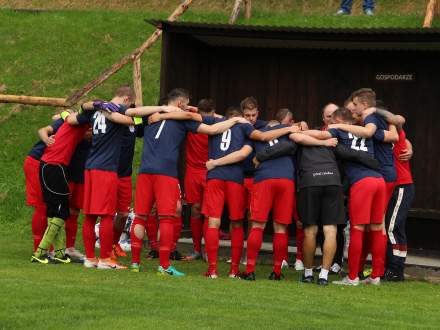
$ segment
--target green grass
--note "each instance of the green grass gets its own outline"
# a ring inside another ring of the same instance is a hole
[[[304,286],[297,284],[297,275],[290,271],[285,282],[275,284],[264,279],[271,270],[266,266],[259,267],[257,275],[260,280],[255,283],[233,281],[223,278],[218,281],[208,281],[199,275],[207,268],[203,263],[183,264],[179,267],[190,275],[183,279],[159,278],[154,274],[155,262],[148,262],[144,273],[86,271],[77,265],[41,267],[28,262],[32,247],[30,228],[31,210],[24,206],[24,177],[22,171],[22,161],[36,139],[36,129],[47,124],[54,109],[46,107],[26,107],[0,124],[0,304],[0,329],[35,328],[153,328],[164,327],[187,328],[329,328],[367,327],[396,328],[439,327],[440,286],[421,282],[409,282],[403,285],[351,288]],[[143,18],[166,18],[166,12],[140,11],[119,12],[115,11],[60,11],[35,13],[0,10],[0,86],[6,84],[6,93],[64,97],[90,80],[121,57],[142,43],[153,30]],[[296,10],[270,13],[257,7],[251,24],[334,27],[420,27],[422,19],[420,15],[381,15],[372,19],[361,16],[338,18],[328,15],[307,16]],[[143,92],[145,104],[156,104],[159,95],[160,43],[142,57]],[[107,98],[117,85],[131,82],[131,67],[128,66],[91,93],[90,97]],[[200,11],[185,13],[184,21],[226,22],[230,12],[204,12]],[[0,105],[0,120],[12,109],[14,105]],[[222,266],[221,273],[226,274],[226,266]]]
[[[80,265],[38,265],[29,263],[30,240],[22,237],[18,241],[9,236],[2,236],[0,255],[0,328],[14,329],[23,328],[45,329],[132,328],[247,328],[270,329],[309,328],[436,328],[440,321],[438,310],[440,298],[440,286],[421,282],[407,282],[403,284],[387,284],[380,287],[344,287],[330,286],[325,288],[297,283],[299,274],[290,270],[286,272],[286,280],[282,282],[273,282],[266,279],[271,269],[267,266],[257,267],[257,282],[246,282],[226,278],[227,266],[221,262],[220,272],[223,277],[217,280],[208,280],[200,275],[206,270],[206,264],[199,262],[192,263],[176,262],[178,269],[187,272],[186,278],[163,277],[155,275],[156,261],[143,262],[144,271],[140,273],[131,273],[127,271],[102,271],[85,269]]]

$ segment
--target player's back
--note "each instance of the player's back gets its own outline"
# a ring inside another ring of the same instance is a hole
[[[248,138],[251,133],[254,129],[252,125],[248,124],[240,124],[235,125],[221,134],[215,135],[209,137],[209,159],[219,159],[233,152],[240,150],[245,144],[252,145]],[[208,172],[208,179],[219,179],[238,182],[239,183],[243,183],[243,162],[239,162],[232,164],[218,167]],[[207,121],[204,117],[204,122],[210,124],[222,121],[226,119],[220,118],[214,118]]]
[[[383,131],[388,129],[388,125],[384,118],[376,114],[372,114],[365,118],[365,124],[372,123],[377,127],[376,133],[373,137],[374,147],[374,155],[381,165],[380,172],[384,177],[386,181],[391,182],[395,181],[397,176],[396,171],[394,167],[393,144],[388,142],[384,142],[384,135]]]
[[[339,143],[341,143],[347,147],[355,150],[369,153],[374,155],[374,145],[372,139],[364,138],[360,138],[350,133],[343,131],[339,129],[329,129],[330,134],[334,137],[338,138]],[[353,184],[358,181],[364,178],[369,177],[375,177],[379,178],[383,176],[379,173],[359,163],[347,161],[343,162],[345,172],[351,184]]]
[[[51,145],[46,148],[42,157],[41,156],[41,160],[47,163],[56,164],[62,164],[66,166],[69,164],[74,151],[77,145],[82,139],[85,133],[90,126],[81,121],[81,125],[71,125],[65,121],[60,127],[55,135],[55,142]],[[78,115],[84,118],[88,119],[87,115]]]
[[[33,147],[29,153],[28,155],[32,157],[37,160],[40,160],[47,146],[43,141],[39,140]],[[53,130],[53,134],[52,135],[56,134],[59,128],[63,125],[64,121],[63,119],[57,119],[49,126],[51,126]]]
[[[92,128],[92,145],[86,163],[86,169],[93,169],[106,170],[116,172],[118,168],[119,158],[121,153],[122,137],[127,126],[115,123],[106,118],[101,111],[95,111],[91,116],[90,120]],[[121,106],[121,114],[125,112],[126,108]]]
[[[167,120],[163,120],[150,125],[145,126],[144,131],[144,140],[142,157],[140,169],[140,173],[155,174],[159,174],[177,177],[177,165],[179,154],[179,149],[181,144],[185,138],[188,131],[192,132],[196,132],[200,123],[193,121],[183,120],[185,121]]]
[[[255,172],[255,183],[263,180],[268,179],[284,178],[294,180],[294,174],[295,168],[293,156],[287,155],[277,158],[271,159],[261,163],[258,167]],[[272,146],[280,142],[284,142],[289,141],[288,136],[282,136],[277,139],[267,142],[254,142],[254,147],[256,152],[266,149],[268,146]],[[281,128],[288,127],[287,125],[277,125],[275,126],[267,126],[259,130],[263,131],[263,132]]]

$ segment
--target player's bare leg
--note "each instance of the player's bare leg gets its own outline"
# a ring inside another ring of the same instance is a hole
[[[336,252],[337,246],[336,236],[337,234],[337,225],[324,225],[323,228],[324,235],[323,254],[322,268],[321,269],[318,280],[318,284],[323,285],[328,285],[328,274],[333,261],[334,256]]]
[[[307,283],[314,283],[313,271],[313,267],[316,248],[316,238],[318,230],[318,225],[310,225],[304,227],[303,255],[305,268],[304,275],[301,280],[302,282]]]

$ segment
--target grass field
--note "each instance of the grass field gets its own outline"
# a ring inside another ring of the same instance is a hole
[[[256,284],[223,279],[209,282],[200,275],[207,267],[201,263],[178,265],[189,275],[182,279],[156,277],[154,272],[157,262],[147,262],[144,273],[86,271],[78,265],[44,267],[28,263],[32,247],[30,227],[31,210],[24,206],[24,178],[22,172],[22,161],[36,139],[36,129],[48,123],[54,109],[45,107],[17,107],[13,105],[0,105],[0,304],[0,329],[32,328],[37,329],[74,328],[243,328],[437,328],[440,323],[440,286],[421,282],[352,288],[304,286],[297,283],[298,274],[289,271],[285,282],[273,283],[265,279],[271,270],[265,265],[258,269]],[[82,85],[141,43],[154,29],[142,20],[148,18],[164,18],[177,1],[151,1],[152,6],[141,11],[129,6],[121,11],[94,5],[90,11],[79,11],[77,7],[68,7],[71,11],[29,12],[0,9],[0,93],[39,95],[63,97]],[[409,7],[402,1],[394,1],[397,10],[391,14],[391,1],[379,2],[380,15],[371,19],[361,16],[338,18],[329,15],[335,10],[326,7],[320,11],[311,5],[289,11],[275,1],[270,1],[276,10],[269,14],[270,6],[257,1],[252,24],[336,27],[421,27],[422,6]],[[159,92],[160,43],[142,58],[144,100],[145,104],[156,104]],[[219,10],[222,1],[212,1],[207,12],[198,7],[184,15],[184,21],[227,22],[229,10]],[[131,67],[126,67],[89,96],[107,98],[116,85],[131,82]],[[20,3],[27,8],[47,5],[50,1],[0,1],[0,6]],[[226,266],[220,271],[226,275]]]

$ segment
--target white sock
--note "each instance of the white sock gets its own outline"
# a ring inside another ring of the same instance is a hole
[[[319,275],[319,278],[326,279],[327,281],[328,277],[329,270],[323,268],[322,267]]]
[[[304,272],[304,276],[306,277],[313,276],[313,270],[312,268],[308,269],[306,268]]]

